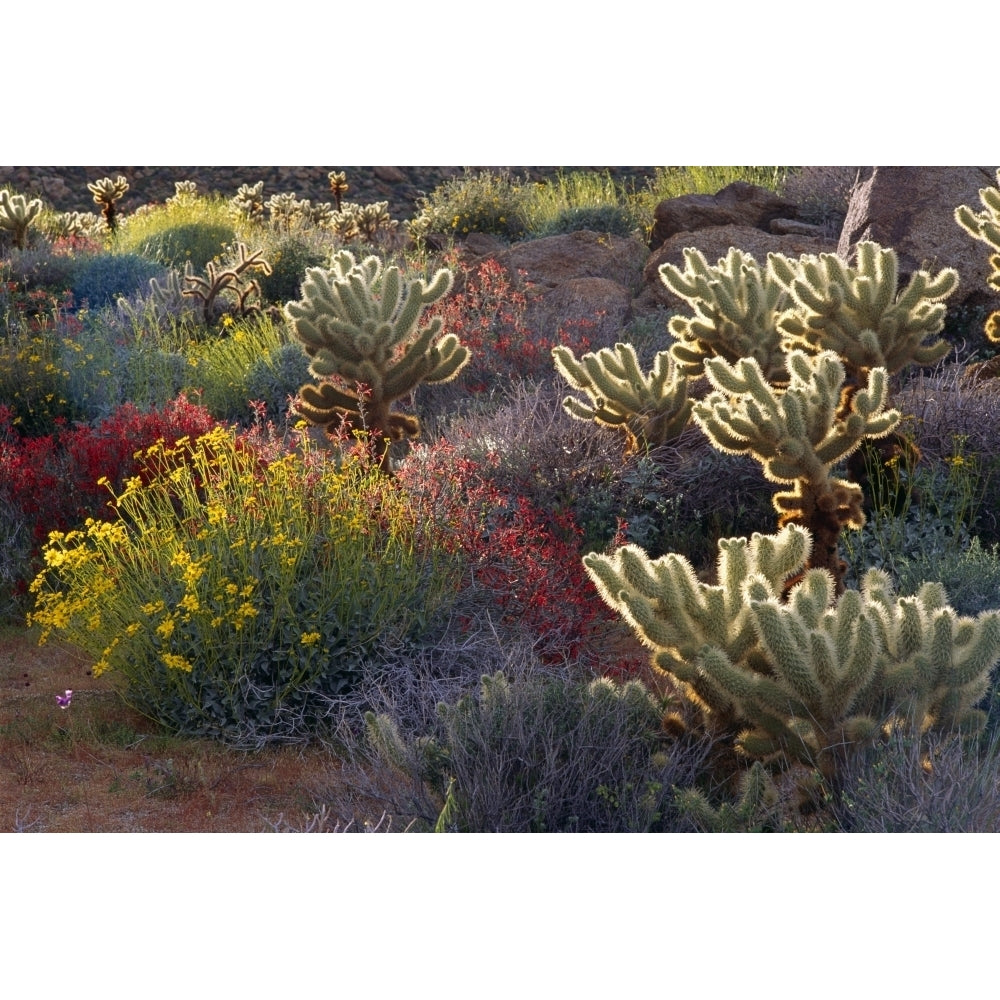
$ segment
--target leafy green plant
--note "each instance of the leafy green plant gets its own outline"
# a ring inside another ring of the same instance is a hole
[[[30,586],[37,600],[30,620],[42,628],[42,642],[57,635],[95,657],[94,674],[111,671],[122,680],[122,694],[131,705],[173,730],[254,745],[277,739],[301,739],[314,732],[329,700],[353,685],[365,661],[378,658],[380,650],[419,634],[454,593],[452,562],[417,521],[399,488],[358,461],[346,460],[338,468],[289,453],[265,460],[221,427],[198,438],[146,449],[140,471],[114,499],[117,518],[51,537],[44,553],[46,567]]]
[[[516,180],[506,171],[483,171],[478,173],[468,172],[443,184],[418,203],[418,211],[408,226],[411,237],[420,242],[433,233],[459,238],[473,232],[490,233],[511,241],[521,239],[527,232],[526,203],[530,196],[527,192],[527,182]]]
[[[639,226],[634,196],[622,188],[607,172],[580,171],[560,172],[555,178],[526,188],[524,213],[528,230],[535,238],[586,229],[626,237]]]
[[[137,247],[139,253],[168,267],[183,269],[188,262],[195,271],[204,270],[208,263],[218,258],[237,239],[235,229],[231,226],[215,223],[193,222],[160,230],[150,236]]]

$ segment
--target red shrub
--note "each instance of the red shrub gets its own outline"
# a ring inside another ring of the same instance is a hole
[[[401,481],[418,503],[424,504],[440,528],[466,560],[467,580],[489,590],[503,613],[504,622],[519,622],[537,635],[542,658],[553,661],[566,657],[584,661],[589,653],[588,641],[595,627],[610,616],[582,566],[579,542],[582,533],[569,513],[545,513],[521,496],[507,496],[489,481],[489,470],[457,452],[451,444],[443,441],[414,455],[398,473]]]

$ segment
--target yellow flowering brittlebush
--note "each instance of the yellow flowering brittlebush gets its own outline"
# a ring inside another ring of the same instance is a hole
[[[428,527],[419,523],[403,489],[355,457],[334,467],[305,452],[264,460],[229,429],[217,428],[195,440],[182,439],[171,448],[160,442],[142,453],[143,474],[129,479],[113,501],[118,519],[107,522],[88,521],[80,530],[52,534],[44,550],[45,567],[30,585],[36,604],[28,620],[40,628],[40,642],[59,636],[95,656],[94,674],[112,671],[123,679],[122,694],[137,708],[174,729],[258,741],[276,732],[284,713],[301,725],[310,702],[332,697],[349,687],[365,659],[377,655],[381,643],[406,639],[454,592],[455,578],[451,561]]]

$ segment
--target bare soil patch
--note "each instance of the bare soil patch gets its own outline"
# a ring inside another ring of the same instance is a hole
[[[92,677],[88,657],[65,645],[38,646],[36,632],[10,628],[0,631],[0,832],[259,832],[304,827],[320,808],[314,789],[322,789],[325,802],[341,768],[336,755],[323,747],[282,747],[253,752],[236,751],[211,741],[180,738],[169,734],[121,701],[110,676]],[[326,828],[362,818],[333,810],[327,815]],[[71,706],[61,710],[55,699],[67,689],[73,690]]]

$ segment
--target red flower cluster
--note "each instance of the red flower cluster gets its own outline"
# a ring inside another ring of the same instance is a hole
[[[490,481],[488,468],[458,453],[452,444],[443,441],[417,453],[399,471],[399,478],[416,503],[424,505],[444,535],[465,558],[467,582],[490,590],[507,622],[519,622],[537,635],[542,658],[552,663],[566,657],[579,661],[586,659],[591,631],[610,616],[583,568],[580,547],[581,532],[570,513],[545,513],[523,496],[507,496]]]
[[[104,477],[117,492],[127,478],[138,473],[140,463],[135,454],[162,440],[169,445],[185,435],[196,437],[207,432],[217,423],[206,410],[181,396],[161,409],[142,412],[130,402],[94,426],[60,427],[55,434],[23,439],[12,424],[13,414],[9,407],[0,404],[0,496],[6,509],[14,509],[31,527],[36,557],[52,530],[67,530],[82,523],[86,518],[107,519],[111,517],[109,485],[97,485]],[[35,567],[24,567],[27,574]]]
[[[512,378],[542,378],[551,376],[554,371],[550,351],[557,341],[580,353],[588,351],[591,343],[583,330],[594,325],[591,321],[580,321],[560,330],[555,338],[538,334],[525,327],[527,297],[497,260],[488,258],[471,265],[456,254],[446,258],[445,263],[455,272],[457,291],[429,307],[427,316],[441,316],[446,332],[455,334],[470,351],[470,361],[459,377],[461,384],[470,392],[479,393]]]

